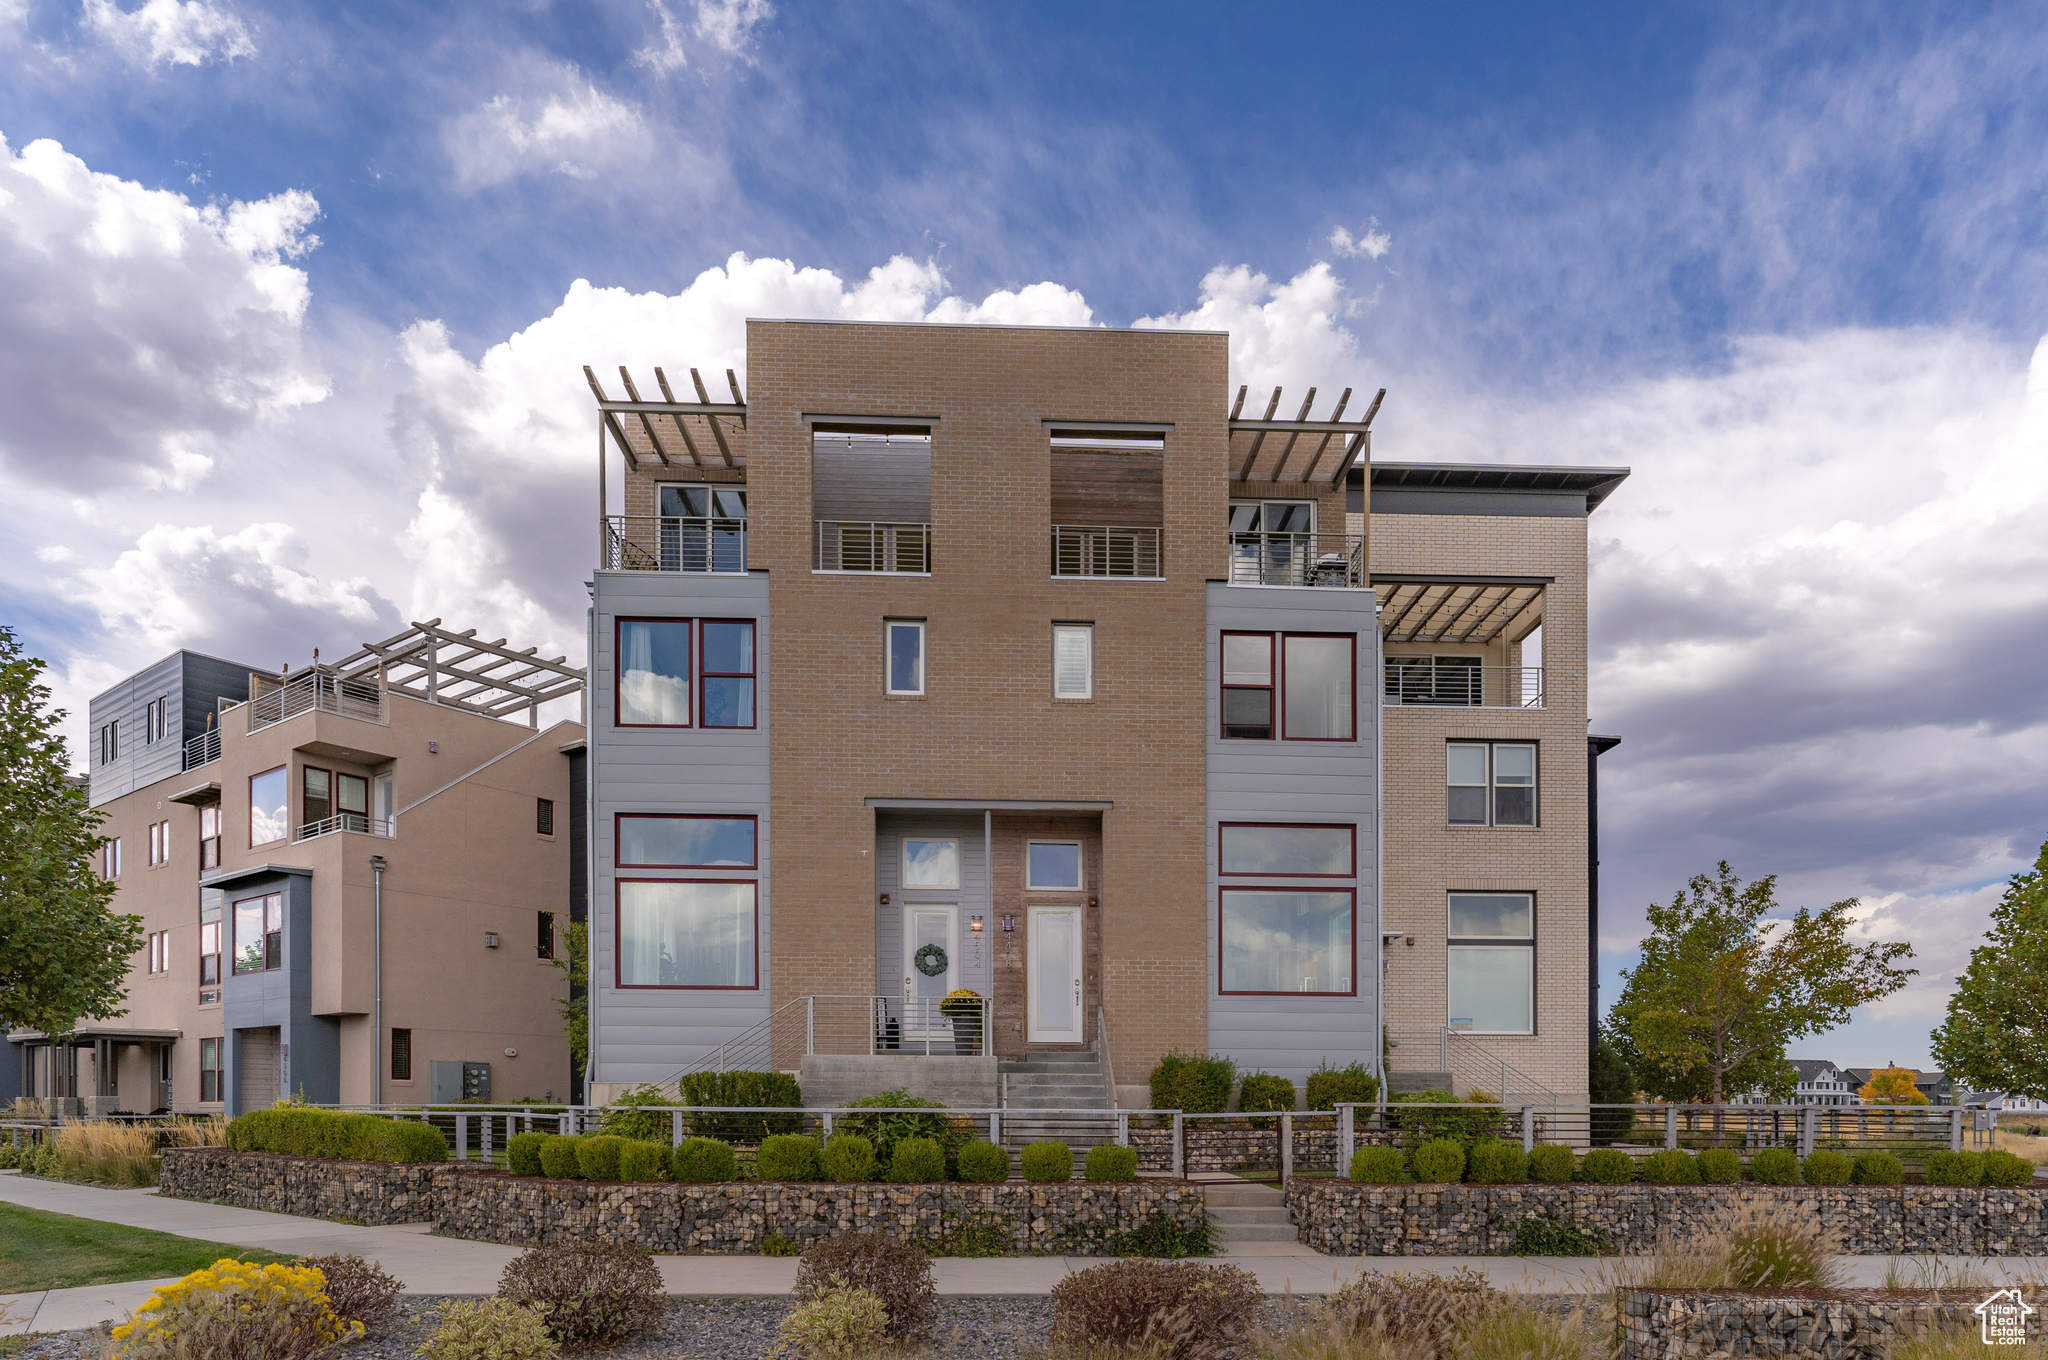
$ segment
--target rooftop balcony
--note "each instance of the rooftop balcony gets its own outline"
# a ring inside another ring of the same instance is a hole
[[[255,693],[246,706],[249,711],[249,732],[254,733],[302,713],[316,711],[381,723],[385,720],[384,686],[374,673],[368,676],[345,676],[325,667],[317,667],[280,683],[257,677]]]
[[[604,570],[679,572],[705,574],[744,574],[747,570],[747,521],[742,518],[607,515],[603,519],[603,552],[600,565]]]
[[[1234,532],[1229,534],[1229,585],[1366,589],[1366,541],[1362,536],[1307,532]]]
[[[1162,576],[1161,531],[1158,527],[1054,525],[1051,530],[1051,573],[1053,577],[1158,579]]]
[[[1544,708],[1544,679],[1542,667],[1502,667],[1467,664],[1465,658],[1406,657],[1385,657],[1383,705],[1540,709]]]

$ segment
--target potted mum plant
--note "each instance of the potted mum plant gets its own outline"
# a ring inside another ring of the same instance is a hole
[[[982,997],[971,989],[961,988],[950,991],[940,1004],[941,1013],[951,1018],[953,1028],[956,1054],[972,1056],[980,1051],[983,1023]]]

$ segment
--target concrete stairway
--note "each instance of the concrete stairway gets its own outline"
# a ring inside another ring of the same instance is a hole
[[[1081,1149],[1114,1140],[1113,1098],[1098,1054],[1092,1051],[1066,1052],[1033,1052],[1020,1059],[1005,1060],[998,1066],[1003,1094],[1003,1144],[1014,1151],[1029,1142],[1052,1139]],[[1033,1118],[1030,1110],[1056,1111],[1103,1111],[1104,1118],[1077,1116]]]
[[[1216,1229],[1215,1246],[1224,1253],[1244,1243],[1297,1242],[1299,1237],[1285,1205],[1284,1193],[1278,1188],[1244,1181],[1207,1182],[1204,1186],[1204,1199]]]

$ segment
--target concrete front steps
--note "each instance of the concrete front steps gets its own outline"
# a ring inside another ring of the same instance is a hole
[[[1228,1254],[1255,1243],[1287,1243],[1299,1245],[1299,1237],[1286,1206],[1283,1192],[1278,1188],[1245,1181],[1211,1181],[1204,1184],[1204,1200],[1216,1229],[1215,1245],[1222,1252]],[[1302,1246],[1301,1251],[1309,1254],[1311,1249]]]
[[[1019,1059],[1004,1060],[999,1066],[1003,1106],[1003,1144],[1013,1152],[1032,1141],[1059,1140],[1081,1150],[1115,1140],[1114,1102],[1098,1054],[1092,1051],[1032,1052]],[[1103,1111],[1103,1118],[1074,1115],[1033,1117],[1031,1111]]]

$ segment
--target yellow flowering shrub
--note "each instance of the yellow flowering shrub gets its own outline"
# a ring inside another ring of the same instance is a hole
[[[113,1331],[114,1355],[127,1360],[300,1360],[330,1346],[361,1338],[364,1324],[339,1318],[325,1295],[325,1279],[319,1268],[252,1264],[224,1257],[213,1265],[158,1288],[128,1323]]]

